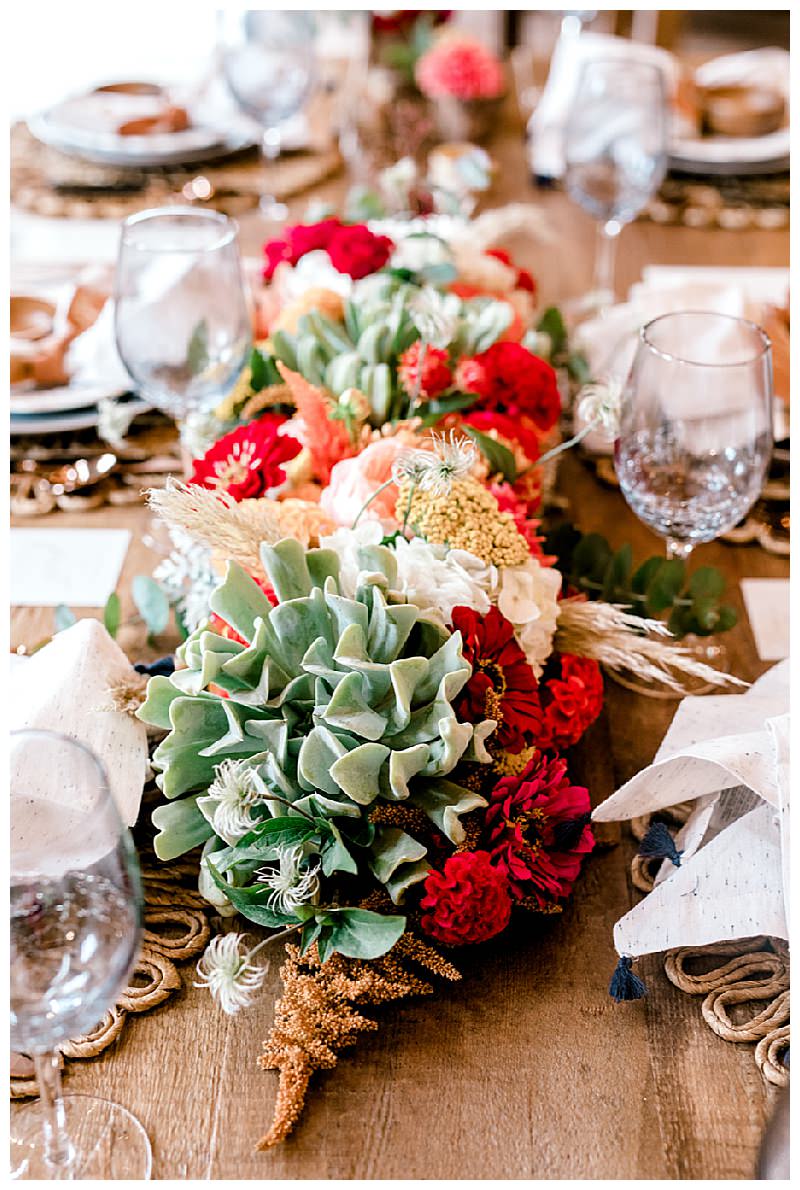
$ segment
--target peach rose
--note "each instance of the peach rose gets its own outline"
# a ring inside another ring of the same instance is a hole
[[[339,525],[350,526],[368,499],[391,477],[393,465],[406,444],[398,436],[374,440],[360,454],[336,463],[332,469],[329,483],[321,495],[320,504]],[[370,516],[396,527],[395,508],[398,492],[395,484],[391,483],[372,500],[367,511]]]

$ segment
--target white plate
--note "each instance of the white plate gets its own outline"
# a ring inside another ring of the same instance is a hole
[[[77,384],[39,390],[33,389],[26,391],[11,389],[10,410],[12,415],[47,414],[74,411],[95,405],[103,398],[121,396],[127,389],[118,385],[99,382],[94,384]]]
[[[79,430],[95,427],[99,424],[99,412],[95,406],[82,411],[71,411],[58,414],[26,415],[12,415],[10,426],[11,435],[40,434]],[[126,406],[137,416],[153,407],[150,404],[137,398]]]

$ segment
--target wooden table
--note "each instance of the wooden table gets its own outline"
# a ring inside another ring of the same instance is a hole
[[[636,899],[628,874],[633,842],[624,837],[621,845],[593,853],[564,916],[530,924],[459,958],[465,979],[436,998],[382,1010],[380,1030],[344,1056],[335,1072],[316,1076],[306,1113],[294,1136],[276,1151],[255,1154],[252,1147],[271,1119],[277,1076],[255,1067],[279,988],[277,954],[262,996],[250,1011],[232,1020],[214,1007],[207,993],[188,986],[162,1010],[136,1020],[101,1060],[72,1063],[66,1089],[112,1097],[135,1111],[152,1139],[155,1178],[496,1179],[735,1179],[751,1177],[771,1097],[754,1064],[752,1045],[734,1046],[714,1036],[702,1021],[699,1003],[668,984],[658,955],[640,963],[650,994],[645,1000],[616,1006],[606,992],[615,961],[611,927]],[[509,134],[494,147],[502,168],[490,203],[537,201],[550,220],[555,240],[545,246],[526,239],[513,246],[521,263],[534,270],[548,303],[578,295],[591,281],[592,222],[558,193],[539,195],[529,187],[518,140]],[[652,759],[677,704],[640,698],[608,681],[605,713],[586,736],[574,760],[574,775],[590,785],[595,804]],[[624,292],[649,263],[785,266],[789,235],[779,231],[699,231],[640,223],[622,233],[618,287]],[[600,486],[578,458],[566,459],[559,480],[582,530],[601,530],[616,545],[630,539],[638,559],[661,549],[660,543],[630,514],[618,492]],[[699,548],[696,560],[723,568],[742,619],[728,638],[730,667],[748,680],[763,672],[741,602],[739,580],[744,576],[786,577],[789,564],[754,547],[713,544]],[[141,540],[149,515],[140,507],[44,517],[42,526],[127,526],[134,535],[120,584],[124,614],[132,613],[128,592],[133,575],[150,572],[154,561]],[[52,609],[14,609],[11,646],[34,644],[52,631]],[[243,221],[244,250],[256,251],[264,230],[254,217]],[[119,639],[132,655],[144,655],[136,629],[125,628]],[[341,179],[319,188],[318,196],[338,200],[345,188]],[[292,212],[301,216],[306,198]]]

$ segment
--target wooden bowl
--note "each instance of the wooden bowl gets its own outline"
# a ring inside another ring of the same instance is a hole
[[[10,295],[10,333],[13,338],[29,341],[34,341],[44,338],[52,332],[56,310],[56,306],[51,302],[41,298],[25,295]]]
[[[701,88],[697,91],[703,132],[707,134],[749,138],[763,136],[776,131],[784,124],[786,106],[784,97],[777,91],[767,87],[747,85],[729,85]]]

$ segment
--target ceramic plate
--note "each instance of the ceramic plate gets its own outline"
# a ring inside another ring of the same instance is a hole
[[[65,431],[73,431],[95,427],[99,424],[99,413],[96,405],[83,410],[71,410],[64,413],[12,415],[10,422],[10,434],[15,435],[55,433]],[[136,398],[128,403],[137,416],[153,407],[145,401]]]
[[[58,413],[80,410],[93,405],[103,398],[119,396],[128,389],[117,385],[99,382],[92,384],[77,384],[45,389],[11,390],[10,409],[12,416],[19,416]]]

